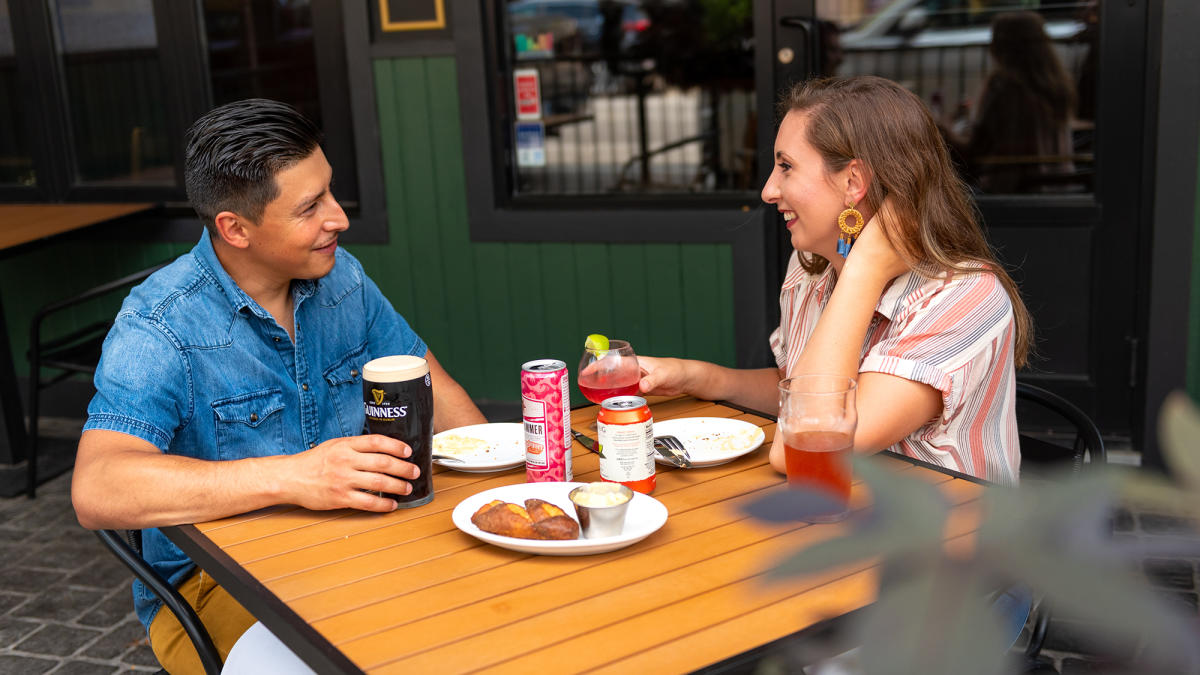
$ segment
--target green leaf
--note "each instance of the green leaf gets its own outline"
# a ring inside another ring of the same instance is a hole
[[[777,491],[743,506],[743,511],[753,517],[767,522],[786,523],[806,520],[811,516],[833,513],[838,511],[843,502],[835,499],[826,493],[816,490],[804,488],[790,488],[783,491]]]
[[[1025,581],[1044,594],[1052,606],[1068,614],[1087,618],[1088,622],[1097,626],[1100,634],[1118,634],[1136,637],[1140,635],[1153,636],[1166,652],[1192,659],[1192,663],[1200,664],[1200,645],[1196,645],[1195,636],[1200,629],[1195,616],[1188,617],[1175,610],[1150,590],[1144,580],[1134,574],[1127,564],[1102,565],[1097,561],[1065,556],[1056,551],[1014,548],[1003,560],[1012,576]]]
[[[957,675],[964,673],[991,675],[1006,672],[1006,652],[1011,635],[1006,636],[987,596],[989,585],[968,565],[943,560],[914,571],[909,577],[887,585],[861,627],[863,671],[871,674],[904,675],[911,673]]]
[[[1168,465],[1181,482],[1195,489],[1200,489],[1200,411],[1187,395],[1181,391],[1175,391],[1167,396],[1161,408],[1159,422],[1159,433],[1164,454]]]
[[[857,458],[854,467],[855,472],[869,488],[873,496],[872,519],[867,523],[865,533],[871,536],[894,535],[902,539],[911,539],[913,547],[935,546],[940,550],[949,506],[936,486],[921,480],[912,478],[885,468],[877,457]]]
[[[1122,484],[1122,498],[1124,502],[1146,509],[1161,513],[1200,518],[1200,490],[1186,491],[1157,475],[1140,472],[1137,476],[1131,477]]]
[[[882,468],[878,459],[866,459],[855,463],[855,471],[869,487],[874,497],[874,503],[870,508],[870,517],[856,520],[857,526],[846,536],[820,542],[801,550],[789,557],[767,574],[769,579],[801,574],[808,574],[878,556],[894,559],[935,559],[941,556],[943,532],[949,508],[935,485]]]

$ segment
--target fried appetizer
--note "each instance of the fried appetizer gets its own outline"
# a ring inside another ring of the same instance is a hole
[[[540,539],[536,530],[532,519],[523,507],[511,503],[502,502],[489,508],[487,504],[471,517],[471,522],[484,531],[498,535],[529,539]]]
[[[551,516],[534,522],[533,527],[539,539],[554,540],[569,540],[578,538],[580,530],[578,523],[571,517],[564,514]]]
[[[562,516],[566,515],[562,509],[555,505],[540,499],[531,498],[525,500],[525,508],[535,523],[554,516]]]
[[[478,509],[476,513],[472,517],[472,521],[477,516],[490,509],[490,508],[504,504],[505,502],[501,500],[492,500]]]

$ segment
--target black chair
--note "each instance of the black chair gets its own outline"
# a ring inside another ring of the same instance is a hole
[[[154,570],[141,556],[141,530],[99,530],[94,533],[157,597],[161,599],[179,621],[195,647],[206,675],[220,675],[223,665],[221,657],[209,634],[194,611],[173,586]]]
[[[1019,381],[1016,385],[1016,396],[1019,409],[1037,416],[1038,425],[1059,428],[1065,423],[1073,436],[1068,445],[1056,443],[1049,439],[1047,434],[1030,435],[1028,427],[1019,430],[1019,437],[1023,479],[1028,468],[1036,479],[1044,470],[1070,467],[1072,474],[1081,471],[1086,463],[1106,464],[1106,453],[1101,435],[1097,426],[1082,410],[1062,397],[1042,388]],[[1042,602],[1035,602],[1029,624],[1030,638],[1025,650],[1025,673],[1055,672],[1038,658],[1044,643],[1051,612]]]
[[[64,311],[98,299],[124,287],[135,285],[168,263],[157,265],[89,289],[69,298],[48,304],[38,310],[31,323],[28,357],[30,362],[29,385],[29,427],[27,455],[27,496],[32,499],[36,496],[37,474],[37,460],[39,444],[39,395],[41,390],[75,375],[94,375],[100,356],[102,343],[113,323],[111,318],[94,322],[65,334],[43,340],[43,324],[48,318]],[[42,368],[60,371],[50,379],[42,380]]]
[[[1042,388],[1018,381],[1016,388],[1019,421],[1022,409],[1039,415],[1039,422],[1043,422],[1047,412],[1051,417],[1050,426],[1058,428],[1065,422],[1074,435],[1069,446],[1056,443],[1044,436],[1033,436],[1027,427],[1019,430],[1022,470],[1070,466],[1074,472],[1080,471],[1086,461],[1098,464],[1106,463],[1106,452],[1098,427],[1083,411],[1062,397]]]

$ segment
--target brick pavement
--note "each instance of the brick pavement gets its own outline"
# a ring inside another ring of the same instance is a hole
[[[70,472],[40,486],[37,500],[27,500],[24,496],[0,499],[0,674],[17,675],[52,673],[59,675],[94,675],[133,672],[156,672],[159,668],[145,638],[144,630],[132,611],[131,574],[92,533],[77,525],[70,503]]]

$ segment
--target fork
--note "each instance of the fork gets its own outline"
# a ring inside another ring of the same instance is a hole
[[[680,461],[680,465],[684,468],[690,468],[692,464],[687,450],[683,443],[676,437],[668,435],[654,437],[654,441],[673,453]]]

